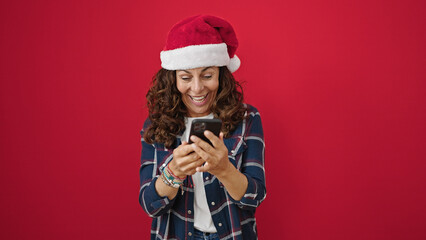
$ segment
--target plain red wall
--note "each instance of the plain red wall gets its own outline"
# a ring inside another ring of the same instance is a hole
[[[160,67],[159,53],[164,45],[167,32],[175,22],[185,17],[200,13],[214,14],[229,20],[236,29],[240,42],[237,52],[243,63],[235,75],[244,85],[246,101],[258,108],[262,116],[266,141],[267,198],[257,211],[259,239],[349,239],[426,239],[426,34],[425,1],[348,1],[243,1],[52,1],[1,1],[0,8],[0,100],[0,206],[0,239],[149,239],[150,220],[138,204],[140,153],[141,148],[139,131],[148,112],[143,107],[147,89],[152,76]]]

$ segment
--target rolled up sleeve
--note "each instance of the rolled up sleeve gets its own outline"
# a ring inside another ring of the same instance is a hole
[[[151,217],[157,217],[163,214],[169,210],[173,204],[175,199],[169,200],[166,196],[164,197],[159,196],[155,188],[155,183],[158,178],[157,169],[157,161],[156,150],[154,146],[145,142],[143,139],[143,134],[144,130],[141,130],[142,153],[141,154],[140,181],[139,202],[145,212]]]
[[[244,195],[240,201],[234,201],[240,208],[257,208],[266,197],[265,176],[264,159],[265,147],[262,124],[260,116],[257,110],[251,112],[247,122],[246,130],[244,136],[244,140],[246,147],[245,151],[242,152],[242,162],[240,171],[247,177],[248,183],[247,189]]]

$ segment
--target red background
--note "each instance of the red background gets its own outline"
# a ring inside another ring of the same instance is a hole
[[[243,63],[235,75],[244,85],[246,101],[258,108],[262,116],[266,141],[267,198],[257,211],[259,238],[265,239],[426,239],[426,47],[426,1],[329,1],[153,1],[52,1],[1,1],[0,64],[0,128],[1,132],[0,153],[0,239],[149,239],[150,219],[138,205],[140,152],[141,147],[139,131],[146,116],[145,95],[151,78],[160,66],[159,53],[164,45],[167,32],[175,22],[185,17],[200,13],[214,14],[229,20],[236,29],[240,42],[237,52]]]

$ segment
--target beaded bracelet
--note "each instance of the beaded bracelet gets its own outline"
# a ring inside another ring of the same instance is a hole
[[[160,176],[161,179],[167,186],[175,188],[179,188],[180,186],[179,184],[175,184],[171,181],[166,178],[164,174],[164,171]]]
[[[174,174],[172,170],[170,169],[169,165],[166,166],[168,173],[169,173],[176,179],[177,179],[183,182],[185,179],[186,178],[181,178]]]
[[[167,167],[163,169],[163,171],[161,175],[162,181],[167,185],[174,188],[179,188],[183,183],[185,179],[180,178],[171,172],[170,168]]]
[[[167,181],[168,181],[172,184],[175,185],[179,185],[183,183],[183,180],[177,180],[172,176],[165,170],[164,172],[163,170],[163,175]]]

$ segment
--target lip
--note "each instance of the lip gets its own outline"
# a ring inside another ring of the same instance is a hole
[[[192,96],[188,95],[188,97],[191,103],[196,106],[202,106],[206,104],[210,96],[210,95],[208,92],[205,96],[204,100],[201,102],[197,102],[192,99]],[[200,97],[198,96],[193,96],[196,97]],[[202,94],[201,96],[203,96]]]

